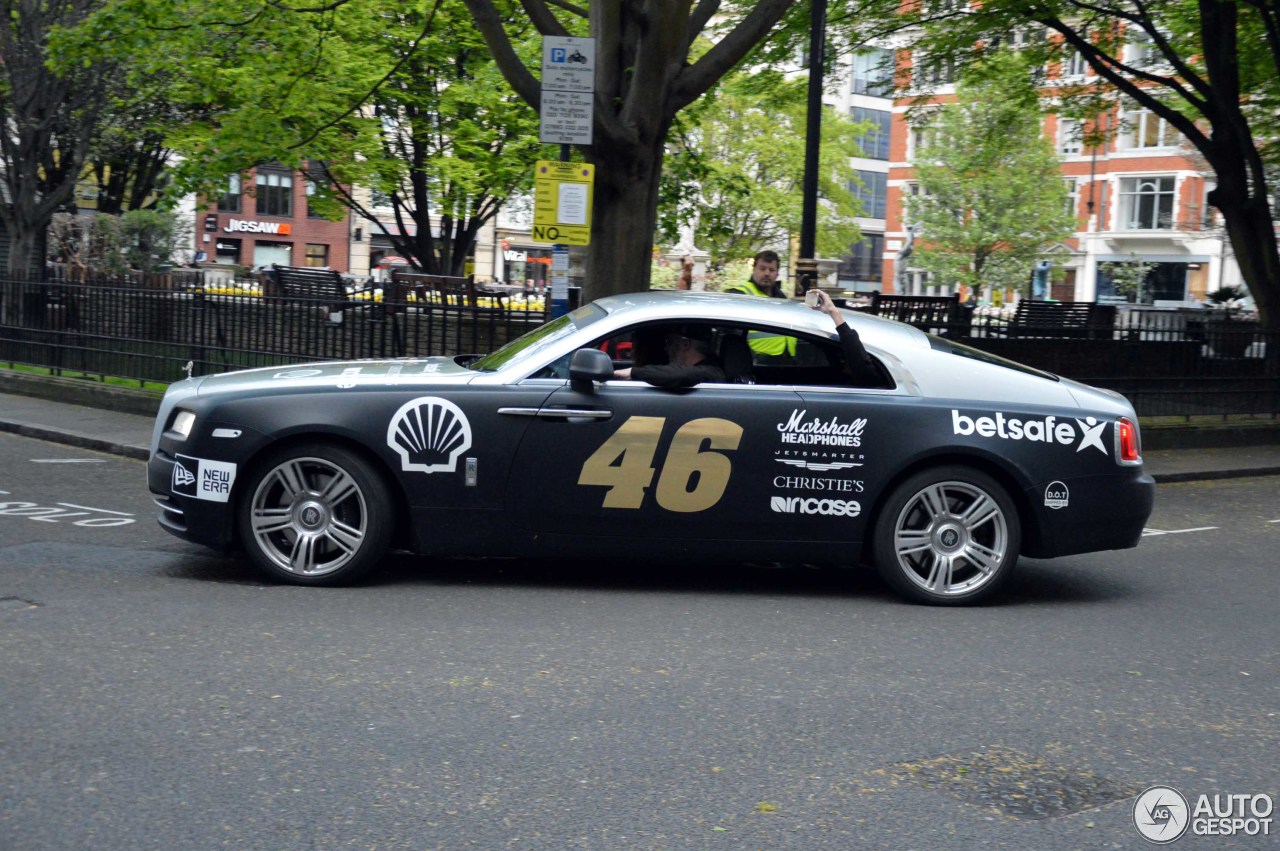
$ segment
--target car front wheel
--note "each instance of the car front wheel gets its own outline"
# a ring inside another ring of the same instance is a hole
[[[385,554],[391,542],[393,507],[388,488],[380,475],[361,457],[341,447],[324,444],[307,444],[284,448],[267,457],[253,472],[239,506],[239,537],[251,560],[270,575],[295,584],[330,585],[353,581],[368,572]]]
[[[1007,581],[1016,562],[1021,540],[1017,511],[1004,488],[987,474],[963,466],[945,466],[914,474],[892,491],[876,521],[873,549],[875,564],[885,581],[901,594],[915,601],[938,605],[957,605],[977,602],[990,596]]]

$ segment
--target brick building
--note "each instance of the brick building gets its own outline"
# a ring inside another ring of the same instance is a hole
[[[223,195],[198,211],[195,238],[196,257],[201,266],[212,264],[252,267],[273,263],[284,265],[326,267],[345,272],[349,270],[352,229],[349,215],[336,222],[315,216],[307,205],[312,186],[305,174],[282,167],[261,166],[245,174],[230,176]]]
[[[1055,144],[1078,230],[1063,244],[1051,247],[1044,256],[1056,266],[1050,297],[1061,300],[1120,301],[1100,264],[1137,259],[1155,264],[1147,279],[1151,298],[1158,305],[1189,305],[1224,285],[1238,285],[1241,279],[1215,211],[1206,205],[1206,195],[1214,187],[1212,172],[1198,161],[1180,135],[1163,120],[1134,104],[1122,105],[1098,120],[1109,139],[1095,149],[1081,142],[1089,128],[1072,119],[1049,114],[1043,131]],[[922,131],[908,124],[909,98],[898,97],[893,105],[882,283],[886,292],[900,290],[915,294],[950,294],[952,288],[909,266],[899,281],[896,265],[907,236],[902,200],[915,189],[913,159]],[[1041,97],[1053,98],[1057,84],[1091,82],[1093,73],[1079,57],[1070,56],[1047,70]],[[946,103],[954,100],[953,78],[944,74],[928,80],[929,102]],[[899,70],[910,72],[913,60],[911,50],[898,50]]]

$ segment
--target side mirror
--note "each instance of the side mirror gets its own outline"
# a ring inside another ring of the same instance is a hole
[[[585,348],[575,351],[571,357],[569,369],[571,387],[578,392],[590,393],[594,388],[594,383],[598,381],[607,381],[614,376],[614,368],[612,360],[608,354],[596,348]]]

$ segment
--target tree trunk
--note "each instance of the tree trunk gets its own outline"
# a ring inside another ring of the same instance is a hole
[[[1222,213],[1226,231],[1242,277],[1257,305],[1264,331],[1280,331],[1280,247],[1277,243],[1268,197],[1268,187],[1260,180],[1250,180],[1253,174],[1264,174],[1251,136],[1240,138],[1230,127],[1214,139],[1218,146],[1204,151],[1217,179],[1217,186],[1208,194],[1207,201]]]
[[[1253,201],[1243,205],[1218,207],[1223,214],[1231,245],[1244,281],[1280,282],[1280,256],[1272,220],[1264,210],[1261,214],[1255,209],[1259,202]],[[1277,301],[1277,290],[1271,286],[1250,286],[1250,292],[1256,303],[1266,331],[1280,332],[1280,305]]]
[[[649,288],[651,267],[651,249],[657,221],[657,203],[665,134],[659,134],[658,140],[647,149],[639,145],[625,152],[596,145],[591,157],[596,165],[591,238],[587,255],[587,276],[582,294],[584,302],[615,294],[642,291]]]

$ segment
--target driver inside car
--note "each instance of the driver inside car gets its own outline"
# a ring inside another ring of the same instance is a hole
[[[640,380],[655,386],[670,389],[691,387],[704,382],[722,383],[726,381],[725,370],[714,353],[711,327],[698,325],[684,325],[669,330],[663,340],[668,363],[660,364],[638,364],[631,367],[615,370],[614,378]]]

